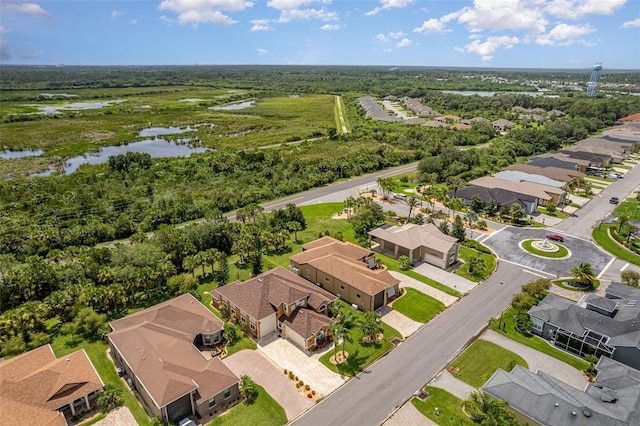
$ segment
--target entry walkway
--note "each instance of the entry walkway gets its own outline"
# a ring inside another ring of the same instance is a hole
[[[460,399],[465,400],[469,399],[471,394],[478,390],[473,387],[458,379],[446,370],[444,370],[430,382],[429,385],[443,389]]]
[[[265,389],[269,395],[275,399],[284,409],[288,420],[292,419],[309,408],[314,405],[313,401],[302,394],[296,391],[294,384],[283,371],[264,356],[260,351],[252,350],[242,350],[222,360],[223,363],[239,377],[246,374],[251,377],[254,381]]]
[[[262,339],[258,343],[258,348],[269,358],[283,369],[291,371],[314,390],[322,397],[329,394],[339,387],[346,381],[346,377],[343,377],[327,368],[319,361],[319,357],[332,348],[328,347],[324,352],[308,355],[288,340],[284,338],[279,338],[275,333]]]
[[[383,322],[400,332],[404,339],[406,338],[416,332],[416,331],[424,324],[413,320],[393,309],[387,306],[384,306],[377,311],[380,315]]]

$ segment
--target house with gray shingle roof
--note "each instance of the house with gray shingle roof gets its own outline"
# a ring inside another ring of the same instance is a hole
[[[419,225],[415,224],[404,224],[406,225],[386,228],[379,227],[369,232],[369,238],[379,244],[379,251],[394,258],[404,255],[416,261],[423,261],[444,269],[449,267],[457,262],[459,250],[459,245],[456,238],[445,234],[434,224]]]
[[[313,350],[324,342],[329,333],[329,328],[333,321],[327,316],[328,310],[338,297],[311,283],[294,273],[282,267],[276,267],[244,282],[238,281],[216,288],[212,293],[212,304],[222,315],[243,326],[248,334],[258,340],[275,332],[291,341],[303,350]]]
[[[540,303],[529,310],[529,315],[533,323],[532,332],[552,342],[555,346],[579,356],[590,354],[603,355],[640,370],[640,306],[637,302],[640,298],[640,290],[612,282],[605,292],[605,297],[592,294],[575,303],[551,294],[547,295]]]
[[[519,204],[529,215],[536,211],[538,204],[538,199],[535,197],[514,192],[506,189],[496,188],[487,188],[479,186],[466,186],[455,191],[455,197],[462,199],[466,206],[470,205],[473,198],[477,197],[485,204],[491,201],[495,201],[497,208],[505,207],[509,208],[514,204]],[[447,197],[450,198],[454,197],[454,191],[452,190],[447,192]]]
[[[497,130],[501,131],[510,129],[516,125],[511,121],[504,119],[499,119],[494,121],[493,120],[492,124],[496,130]]]
[[[331,237],[324,237],[302,246],[303,251],[290,257],[290,269],[309,281],[363,311],[374,311],[387,304],[389,300],[399,295],[399,280],[395,278],[385,269],[377,266],[375,260],[375,253],[352,243],[340,241]]]
[[[530,158],[527,164],[540,167],[557,167],[569,170],[579,171],[583,173],[586,172],[587,168],[590,164],[589,162],[585,161],[570,159],[568,157],[559,155],[555,156],[552,152],[547,154],[543,154]]]
[[[484,176],[468,183],[473,186],[479,186],[487,188],[496,188],[505,189],[520,194],[532,196],[538,200],[537,204],[544,206],[551,202],[557,205],[565,203],[566,193],[565,189],[533,182],[514,182],[493,177]]]
[[[559,188],[563,188],[566,184],[566,182],[556,180],[543,176],[536,174],[532,174],[521,171],[505,170],[492,175],[496,178],[502,179],[514,182],[532,182],[555,187]]]
[[[640,426],[640,371],[605,357],[601,357],[597,365],[598,374],[594,383],[589,383],[584,390],[579,390],[540,370],[536,373],[517,365],[510,373],[499,368],[490,379],[480,389],[495,398],[506,401],[510,409],[526,417],[528,422],[545,426],[585,425],[602,426]]]

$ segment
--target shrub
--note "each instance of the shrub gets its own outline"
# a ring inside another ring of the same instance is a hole
[[[312,398],[312,394],[310,393],[308,393],[307,396],[308,398]]]
[[[479,220],[477,223],[477,227],[481,230],[487,230],[488,228],[487,222],[484,220]]]
[[[290,380],[294,380],[294,376],[295,377],[293,372],[289,372],[288,375],[288,376]]]
[[[305,385],[305,390],[308,391],[310,390],[310,386],[308,385],[309,384]]]
[[[298,383],[298,384],[300,387],[304,386],[304,383],[301,379]]]

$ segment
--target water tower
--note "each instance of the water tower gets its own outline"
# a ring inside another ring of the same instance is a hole
[[[590,80],[587,85],[587,97],[595,97],[596,95],[600,79],[602,68],[602,63],[596,63],[593,68]]]

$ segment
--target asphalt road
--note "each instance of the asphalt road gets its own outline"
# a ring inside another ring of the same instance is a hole
[[[591,230],[600,220],[604,220],[608,217],[615,206],[609,203],[609,199],[614,196],[618,197],[622,200],[638,188],[640,184],[640,166],[636,166],[625,174],[623,179],[615,181],[577,211],[575,215],[564,220],[554,227],[568,234],[587,239],[591,239]]]
[[[503,262],[492,276],[473,291],[458,301],[389,353],[292,423],[297,426],[308,425],[312,426],[327,425],[379,425],[442,369],[480,333],[490,318],[499,316],[509,304],[514,294],[520,291],[520,286],[532,279],[529,275],[522,273],[522,267]]]

